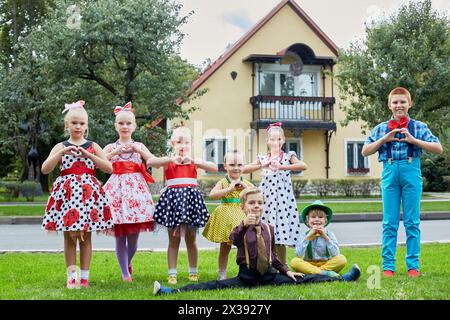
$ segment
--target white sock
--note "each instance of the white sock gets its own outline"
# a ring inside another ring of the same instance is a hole
[[[175,268],[171,269],[169,269],[168,272],[169,276],[177,276],[177,269]]]
[[[89,278],[89,270],[81,270],[81,279],[85,279],[88,280]]]
[[[197,268],[198,267],[189,267],[189,275],[197,274],[198,273]]]
[[[76,270],[67,270],[67,278],[70,279],[76,279],[77,275],[77,274]]]

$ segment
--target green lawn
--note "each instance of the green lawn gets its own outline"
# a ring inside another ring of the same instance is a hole
[[[134,283],[125,283],[121,281],[119,267],[113,252],[94,252],[90,273],[91,289],[69,290],[65,289],[66,274],[63,253],[8,253],[0,255],[0,299],[81,299],[198,299],[239,300],[243,299],[296,300],[312,299],[317,300],[337,299],[341,300],[375,299],[400,300],[419,299],[448,299],[450,295],[450,259],[450,244],[422,244],[421,259],[422,277],[415,279],[407,278],[404,261],[405,247],[399,247],[397,255],[397,275],[393,278],[380,278],[379,287],[370,289],[368,285],[377,275],[366,273],[369,266],[379,266],[381,262],[381,247],[367,248],[342,248],[342,253],[346,256],[349,264],[343,271],[347,272],[353,263],[358,263],[362,271],[362,277],[355,283],[338,282],[300,286],[261,287],[254,289],[231,289],[216,291],[202,291],[155,297],[150,295],[155,279],[166,285],[166,253],[138,252],[134,260]],[[217,259],[218,251],[200,251],[199,256],[199,270],[201,281],[216,279]],[[178,286],[187,284],[187,256],[185,251],[181,251],[179,258],[179,281]],[[237,274],[237,267],[234,262],[236,250],[231,250],[228,275]],[[295,256],[292,248],[288,252],[289,260]]]
[[[382,203],[330,203],[329,205],[335,214],[344,213],[356,213],[377,212],[381,213],[382,209]],[[45,206],[44,205],[24,206],[0,206],[0,216],[38,216],[43,214]],[[421,205],[421,211],[450,211],[450,201],[441,201],[437,202],[423,202]],[[298,203],[297,205],[299,212],[309,203]],[[209,212],[212,212],[217,205],[212,204],[208,206]]]

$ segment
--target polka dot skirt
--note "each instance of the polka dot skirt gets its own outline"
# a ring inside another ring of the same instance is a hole
[[[204,227],[209,218],[209,214],[203,198],[198,188],[194,187],[179,187],[175,188],[167,188],[162,194],[157,204],[156,205],[153,217],[155,222],[168,228],[175,228],[183,224],[187,224],[193,227]]]
[[[264,212],[262,217],[262,221],[275,227],[275,244],[282,245],[295,246],[300,234],[300,221],[295,198],[293,191],[290,171],[282,171],[263,176],[260,187],[262,189],[265,199]],[[290,157],[296,153],[291,151],[288,153],[284,153],[283,157],[280,162],[283,165],[290,164]]]

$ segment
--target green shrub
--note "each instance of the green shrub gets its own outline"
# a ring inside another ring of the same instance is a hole
[[[295,197],[299,197],[303,192],[305,189],[306,184],[307,186],[308,180],[293,180],[292,183],[293,190]]]
[[[337,191],[342,194],[343,194],[347,197],[351,197],[355,195],[356,194],[356,190],[355,185],[356,187],[357,180],[353,179],[340,179],[336,181],[336,183]]]
[[[20,184],[20,192],[27,200],[28,201],[34,201],[34,197],[37,196],[42,195],[42,190],[39,182],[26,180]]]
[[[322,197],[331,194],[336,191],[336,180],[328,179],[314,179],[316,180],[311,180],[311,185],[313,189],[317,194],[317,195]]]

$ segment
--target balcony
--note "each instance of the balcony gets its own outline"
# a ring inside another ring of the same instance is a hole
[[[335,97],[315,97],[293,96],[264,96],[258,95],[250,98],[250,102],[253,108],[253,120],[250,125],[254,129],[267,128],[269,124],[278,121],[282,121],[285,128],[310,129],[336,130],[336,124],[334,121],[334,109]]]

